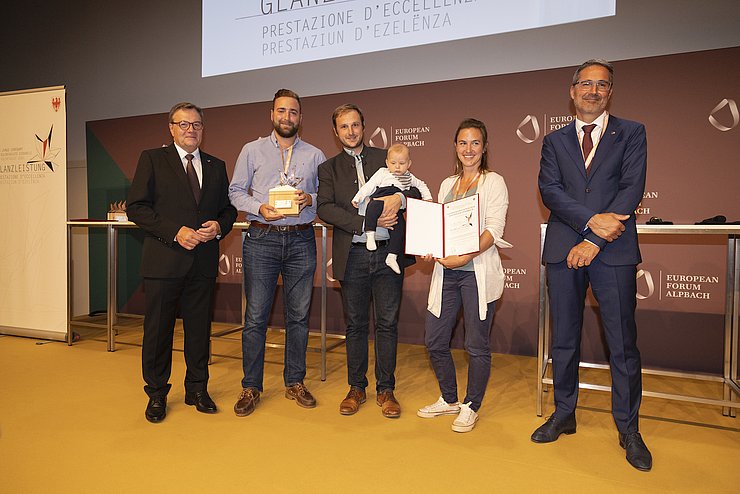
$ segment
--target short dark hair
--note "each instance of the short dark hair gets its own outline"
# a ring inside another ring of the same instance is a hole
[[[355,111],[359,114],[363,128],[365,126],[364,117],[362,112],[359,107],[353,104],[343,104],[335,109],[332,115],[332,123],[335,130],[336,128],[336,121],[339,117],[348,112]]]
[[[293,91],[288,89],[282,89],[278,90],[275,94],[272,101],[273,110],[277,99],[283,97],[287,97],[295,99],[298,103],[299,107],[299,111],[301,111],[301,103],[299,95]]]
[[[481,132],[482,136],[483,145],[485,149],[483,153],[479,167],[479,171],[484,172],[489,170],[487,163],[488,150],[487,146],[488,142],[488,138],[486,126],[482,121],[472,118],[467,118],[461,122],[456,131],[454,140],[455,146],[457,143],[459,134],[462,130],[472,128],[477,129]],[[462,165],[455,151],[455,174],[458,175],[462,173],[463,169]]]
[[[573,77],[572,84],[576,84],[579,79],[580,72],[586,68],[591,66],[596,65],[603,67],[607,69],[609,73],[609,80],[610,84],[613,84],[613,79],[614,69],[611,63],[604,59],[599,59],[597,58],[588,60],[580,65],[576,70]]]
[[[173,117],[176,112],[180,110],[195,110],[199,115],[202,122],[204,118],[204,114],[202,109],[194,104],[189,102],[181,102],[174,105],[171,109],[168,116],[168,122],[171,123],[173,122]]]

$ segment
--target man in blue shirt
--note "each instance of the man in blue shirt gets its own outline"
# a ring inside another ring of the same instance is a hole
[[[316,263],[316,247],[312,223],[316,216],[316,195],[318,187],[317,166],[326,159],[321,150],[301,140],[298,133],[302,118],[300,98],[295,92],[282,88],[275,94],[270,115],[274,129],[271,134],[246,144],[238,157],[229,190],[229,198],[237,210],[245,212],[250,225],[244,238],[243,251],[244,284],[247,303],[244,329],[242,333],[243,372],[242,391],[234,408],[236,416],[246,416],[253,412],[260,399],[263,383],[266,331],[279,275],[282,275],[285,323],[284,381],[286,398],[295,400],[301,407],[310,408],[316,407],[316,401],[303,383],[305,377],[309,311]],[[282,184],[296,187],[293,199],[299,208],[298,215],[289,215],[269,203],[269,190]]]

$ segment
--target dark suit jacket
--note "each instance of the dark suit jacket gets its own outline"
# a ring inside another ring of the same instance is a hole
[[[325,222],[334,226],[332,237],[332,261],[333,277],[341,281],[344,277],[345,269],[353,235],[362,235],[364,218],[358,214],[358,209],[353,206],[351,201],[359,189],[357,182],[357,173],[354,159],[343,151],[329,159],[318,167],[319,187],[317,199],[317,214]],[[361,154],[363,161],[363,172],[367,181],[380,168],[385,166],[386,152],[381,149],[365,146]],[[416,262],[414,257],[404,256],[403,264],[407,266]]]
[[[574,122],[545,136],[543,144],[538,183],[543,203],[551,212],[543,252],[543,262],[556,263],[565,260],[571,248],[586,238],[601,248],[597,258],[608,265],[636,265],[641,261],[636,228],[635,210],[642,199],[645,185],[647,162],[647,148],[645,128],[641,123],[621,119],[610,115],[607,126],[595,153],[587,176]],[[619,238],[610,243],[594,234],[590,229],[584,230],[589,219],[596,213],[612,212],[631,216],[624,222],[626,229]]]
[[[143,246],[141,272],[142,276],[156,278],[171,278],[185,276],[195,261],[201,274],[210,277],[216,277],[219,257],[219,242],[215,240],[200,244],[192,251],[182,248],[174,239],[181,226],[187,226],[196,230],[206,221],[215,220],[219,222],[222,238],[230,231],[238,213],[228,199],[228,180],[224,161],[200,151],[203,172],[200,203],[196,204],[181,160],[173,143],[166,147],[142,151],[127,200],[127,217],[146,233]]]

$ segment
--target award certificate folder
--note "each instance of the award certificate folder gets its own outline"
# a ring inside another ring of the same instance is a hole
[[[406,254],[423,256],[429,254],[436,258],[441,258],[453,255],[463,255],[479,251],[480,223],[479,194],[443,204],[408,198],[406,211]]]

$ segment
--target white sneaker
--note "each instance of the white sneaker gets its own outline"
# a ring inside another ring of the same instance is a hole
[[[424,418],[432,418],[443,415],[452,415],[460,413],[460,402],[449,404],[441,397],[433,404],[420,408],[417,412],[417,416]]]
[[[478,414],[470,408],[470,401],[469,403],[460,405],[460,412],[457,418],[452,422],[452,430],[456,432],[468,432],[472,430],[478,420]]]

